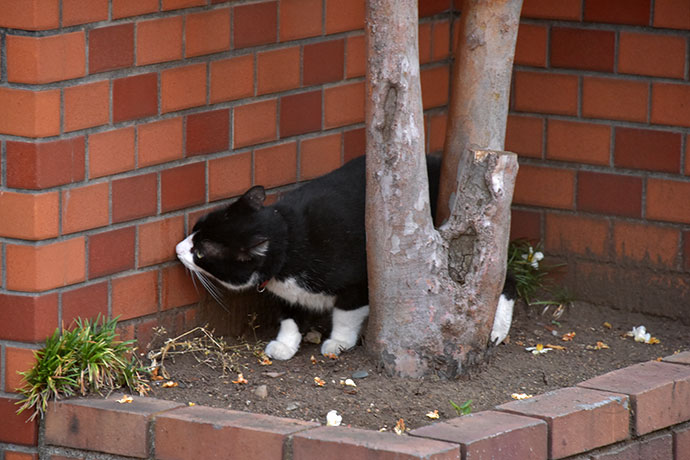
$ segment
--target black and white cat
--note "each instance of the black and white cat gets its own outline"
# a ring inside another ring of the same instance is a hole
[[[321,354],[337,354],[356,345],[362,325],[369,313],[366,263],[364,211],[365,203],[365,158],[359,157],[332,172],[292,190],[271,206],[264,206],[265,192],[262,186],[252,187],[233,204],[203,216],[195,225],[190,235],[176,246],[179,260],[198,277],[215,298],[219,298],[215,282],[231,290],[252,288],[265,289],[286,302],[277,337],[266,346],[265,353],[274,359],[285,360],[292,358],[298,349],[302,338],[294,313],[295,307],[332,315],[332,329],[329,338],[322,343]],[[491,340],[499,344],[507,336],[512,317],[514,297],[510,289],[505,289],[497,309]],[[437,196],[440,171],[440,158],[426,157],[431,197]]]

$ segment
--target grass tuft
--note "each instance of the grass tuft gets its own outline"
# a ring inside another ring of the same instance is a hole
[[[43,416],[49,400],[72,396],[77,394],[84,395],[90,392],[112,391],[123,386],[144,395],[148,390],[148,385],[142,377],[144,370],[139,365],[134,353],[133,340],[119,342],[116,330],[117,318],[107,320],[99,317],[94,321],[76,319],[76,326],[71,330],[57,328],[53,335],[46,340],[45,347],[35,352],[36,363],[32,369],[21,373],[26,383],[20,391],[25,397],[16,404],[22,404],[17,413],[34,408],[30,421],[38,415]]]

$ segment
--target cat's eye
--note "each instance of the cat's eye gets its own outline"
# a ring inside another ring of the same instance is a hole
[[[197,259],[202,259],[203,257],[203,253],[199,250],[195,250],[194,254]]]

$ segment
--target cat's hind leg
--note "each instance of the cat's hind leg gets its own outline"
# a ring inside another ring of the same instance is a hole
[[[321,349],[323,355],[333,354],[338,355],[343,351],[350,349],[356,345],[362,325],[369,313],[369,306],[366,305],[354,310],[344,310],[337,308],[333,308],[332,325],[332,330],[329,339],[323,342]]]
[[[302,337],[299,331],[299,328],[295,320],[289,318],[281,320],[279,332],[276,339],[269,342],[264,351],[266,355],[273,359],[282,360],[287,360],[293,357],[298,350]]]

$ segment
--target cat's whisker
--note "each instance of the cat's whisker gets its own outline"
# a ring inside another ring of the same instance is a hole
[[[201,273],[195,271],[194,275],[195,274],[209,293],[216,301],[225,311],[229,311],[223,301],[221,293],[219,289],[214,283]]]

